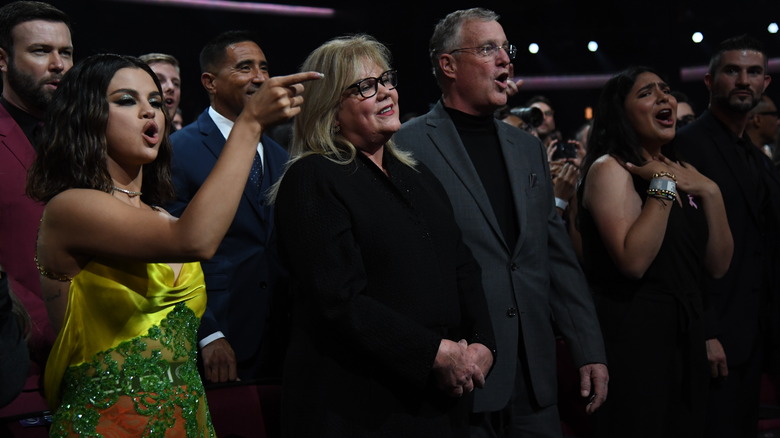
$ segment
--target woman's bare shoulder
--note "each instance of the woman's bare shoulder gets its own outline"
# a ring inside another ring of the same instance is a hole
[[[615,180],[615,178],[626,179],[630,179],[630,173],[618,159],[611,155],[605,154],[594,161],[588,172],[588,181],[600,181],[604,179]]]

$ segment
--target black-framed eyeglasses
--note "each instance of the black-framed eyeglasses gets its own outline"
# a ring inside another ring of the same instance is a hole
[[[774,111],[766,111],[760,112],[757,114],[764,115],[778,117],[780,117],[780,111],[776,111],[778,110]]]
[[[397,70],[393,69],[384,72],[378,77],[370,77],[362,79],[347,87],[347,90],[353,88],[357,89],[358,93],[364,98],[370,98],[377,94],[379,83],[391,90],[396,88],[398,84],[398,77]]]
[[[517,50],[516,46],[509,44],[505,44],[500,46],[493,44],[487,44],[478,47],[458,48],[453,50],[448,53],[451,54],[462,51],[471,52],[483,57],[491,57],[498,56],[499,51],[503,49],[508,55],[510,60],[512,60],[516,57]]]

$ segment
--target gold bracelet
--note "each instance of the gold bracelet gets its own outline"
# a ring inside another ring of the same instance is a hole
[[[653,174],[652,178],[656,178],[667,177],[676,182],[676,177],[674,174],[667,172],[663,171],[665,172],[660,172]]]
[[[35,263],[38,270],[41,275],[49,279],[61,282],[71,282],[74,278],[64,274],[53,273],[47,270],[40,264],[38,260],[37,255],[35,255],[34,258]]]

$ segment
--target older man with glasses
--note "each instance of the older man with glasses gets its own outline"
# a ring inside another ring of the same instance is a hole
[[[513,92],[511,61],[516,54],[494,12],[480,8],[452,12],[438,24],[431,39],[429,54],[443,96],[431,111],[404,124],[395,138],[399,147],[411,150],[441,181],[452,203],[466,243],[482,268],[482,280],[497,341],[497,360],[484,388],[476,391],[472,419],[472,436],[511,436],[562,437],[557,405],[556,339],[554,325],[564,334],[580,373],[580,392],[585,410],[594,412],[606,399],[607,375],[603,342],[593,303],[564,226],[556,210],[545,148],[538,138],[493,117],[494,111],[507,103],[507,94]]]

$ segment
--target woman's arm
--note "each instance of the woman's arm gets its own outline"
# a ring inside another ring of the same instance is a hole
[[[603,156],[592,165],[586,179],[583,198],[583,204],[591,213],[603,242],[614,262],[623,274],[631,278],[641,278],[657,255],[665,235],[669,214],[673,206],[671,201],[648,197],[644,204],[634,188],[630,172],[611,156]],[[628,169],[647,178],[653,174],[665,170],[665,165],[656,161],[652,161],[641,167],[627,165]]]
[[[260,90],[249,98],[244,109],[237,120],[213,170],[180,218],[150,209],[140,209],[118,201],[112,195],[94,190],[73,189],[62,193],[50,201],[44,214],[41,233],[43,265],[56,270],[55,262],[47,255],[46,248],[61,248],[68,253],[87,256],[108,255],[152,261],[171,262],[208,259],[213,255],[231,223],[244,189],[258,141],[265,127],[293,116],[300,112],[302,81],[319,78],[319,73],[310,72],[268,79]],[[71,269],[60,273],[72,275],[76,273]]]

